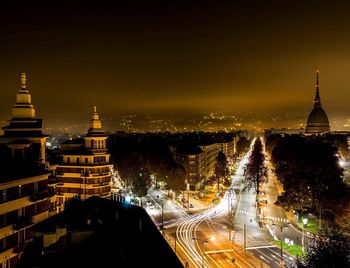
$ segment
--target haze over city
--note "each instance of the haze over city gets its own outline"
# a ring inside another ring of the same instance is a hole
[[[260,122],[261,127],[294,126],[304,125],[314,97],[315,71],[320,69],[320,86],[322,99],[334,129],[349,129],[350,108],[348,104],[350,65],[349,61],[350,23],[348,19],[349,1],[272,1],[267,2],[257,1],[122,1],[114,3],[87,4],[63,2],[53,8],[43,4],[2,2],[0,8],[2,61],[0,68],[0,120],[7,120],[15,91],[18,87],[20,71],[28,74],[28,86],[34,95],[33,102],[40,107],[37,113],[45,118],[45,126],[51,129],[59,129],[77,124],[83,124],[86,119],[80,111],[96,105],[104,118],[131,114],[154,115],[168,120],[170,113],[184,115],[191,120],[193,112],[205,115],[223,111],[227,114],[251,123]],[[107,129],[116,130],[122,127],[117,123]]]
[[[164,0],[74,1],[5,1],[0,2],[0,268],[65,268],[88,267],[149,268],[350,268],[350,94],[349,88],[350,54],[350,1],[287,0]]]

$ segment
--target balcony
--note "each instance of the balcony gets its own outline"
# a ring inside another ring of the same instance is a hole
[[[15,253],[19,253],[23,252],[26,244],[24,243],[19,243],[21,244],[17,244],[13,249],[14,254]]]
[[[98,176],[102,176],[111,175],[111,174],[108,170],[108,172],[95,173],[91,173],[91,176],[96,177]]]
[[[29,199],[31,202],[35,202],[46,198],[50,197],[50,194],[48,190],[47,190],[34,194],[32,194]],[[51,197],[53,195],[52,193]]]
[[[24,228],[28,226],[33,224],[34,223],[33,221],[33,217],[21,217],[21,219],[20,217],[14,225],[13,224],[13,229],[15,230],[19,230]]]
[[[108,181],[109,182],[105,182],[93,184],[93,187],[99,187],[108,186],[110,182]]]

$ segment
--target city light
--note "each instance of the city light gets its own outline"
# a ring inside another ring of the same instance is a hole
[[[307,226],[308,222],[308,219],[307,218],[303,218],[303,225],[306,226]]]
[[[130,195],[126,195],[125,197],[125,201],[128,203],[130,203],[132,199]]]

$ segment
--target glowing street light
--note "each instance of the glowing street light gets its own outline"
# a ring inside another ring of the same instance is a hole
[[[125,201],[128,203],[132,202],[131,201],[131,196],[127,195],[126,194]]]
[[[303,220],[303,225],[306,227],[308,223],[308,219],[307,218],[303,218],[302,222]]]
[[[202,260],[202,264],[201,267],[204,268],[204,243],[208,243],[208,240],[212,241],[215,240],[215,237],[212,236],[212,237],[204,239],[201,239],[193,237],[193,238],[191,239],[196,240],[201,242]]]
[[[305,249],[304,243],[305,237],[304,227],[306,227],[308,223],[308,219],[303,217],[303,214],[302,216],[302,249],[303,253]]]

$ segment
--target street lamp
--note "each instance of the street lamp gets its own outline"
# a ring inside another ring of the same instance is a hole
[[[306,217],[305,219],[302,213],[302,249],[303,253],[305,249],[304,243],[305,239],[304,227],[307,226],[308,220]]]
[[[161,216],[162,224],[161,226],[162,230],[162,234],[164,237],[164,199],[162,199],[161,202]],[[169,205],[171,201],[169,200],[166,201]]]
[[[227,203],[228,207],[228,227],[229,241],[231,241],[231,211],[232,207],[231,198],[232,197],[234,196],[234,193],[232,189],[229,189],[228,192],[227,197],[228,205]]]
[[[290,223],[286,223],[282,225],[278,225],[273,222],[274,221],[270,219],[272,222],[273,227],[276,226],[280,227],[281,236],[280,251],[280,267],[284,267],[283,252],[283,229],[287,227],[289,227]]]
[[[201,267],[204,268],[204,243],[208,243],[208,239],[209,238],[203,239],[201,239],[193,237],[192,239],[195,240],[202,242],[201,243],[202,260],[202,264]],[[212,237],[209,240],[213,240],[216,238]]]

